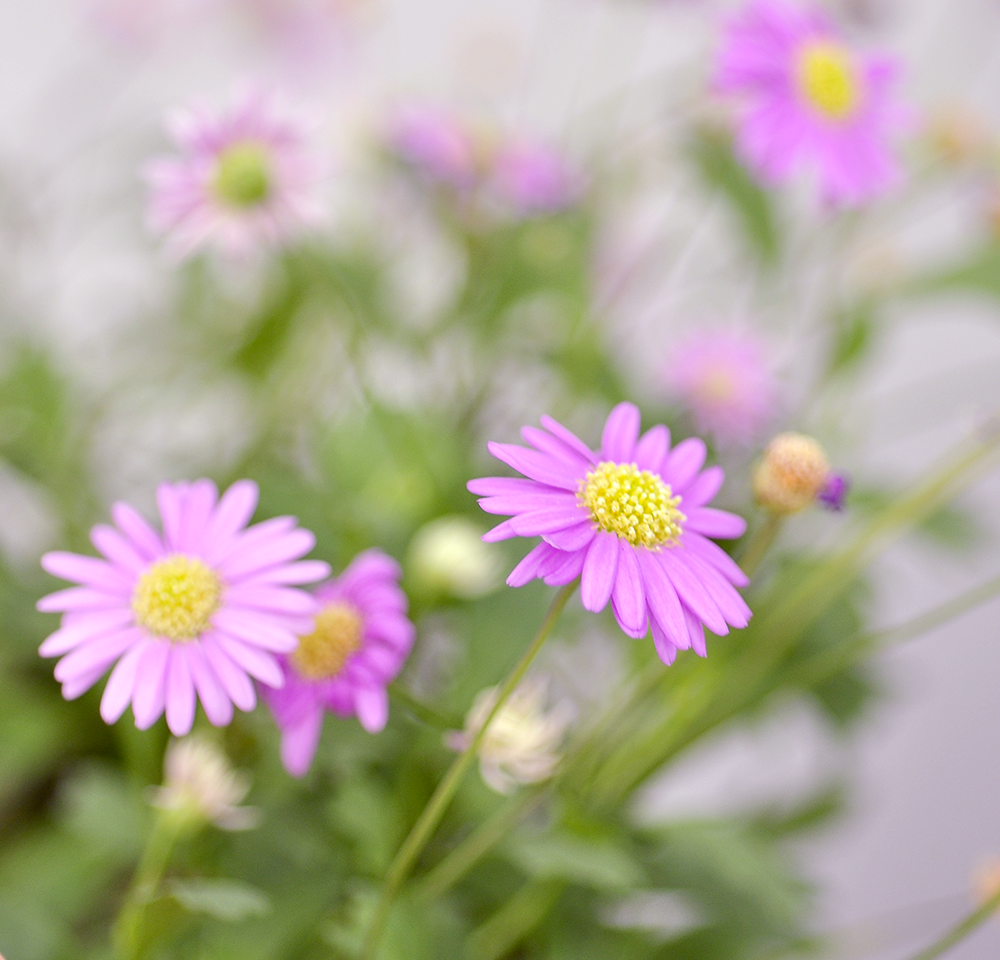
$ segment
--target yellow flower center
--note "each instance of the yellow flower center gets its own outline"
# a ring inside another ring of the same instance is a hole
[[[261,145],[250,142],[238,142],[222,150],[218,156],[213,183],[214,192],[219,199],[232,206],[243,208],[255,206],[264,201],[271,192],[272,182],[271,161],[266,151]]]
[[[702,379],[698,386],[697,392],[702,400],[709,403],[723,403],[733,399],[735,392],[734,379],[728,370],[720,367],[709,371]]]
[[[798,59],[798,75],[801,90],[811,107],[827,118],[837,120],[844,119],[854,112],[860,99],[860,81],[854,61],[849,51],[840,45],[829,41],[816,41],[803,46]]]
[[[315,628],[312,633],[301,637],[299,646],[291,655],[292,664],[300,675],[310,680],[322,680],[334,677],[340,673],[349,656],[361,646],[362,619],[359,613],[348,604],[338,602],[326,605],[315,618]]]
[[[220,603],[222,584],[216,573],[198,559],[181,554],[176,554],[152,564],[140,577],[133,592],[132,607],[137,623],[152,635],[183,643],[198,637],[208,627],[210,618]]]
[[[580,498],[589,511],[593,520],[601,529],[625,539],[635,546],[653,547],[677,542],[682,532],[682,523],[688,518],[676,508],[682,498],[673,496],[671,488],[656,474],[646,470],[639,470],[636,464],[620,464],[612,462],[602,462],[593,470],[587,473],[579,493]]]

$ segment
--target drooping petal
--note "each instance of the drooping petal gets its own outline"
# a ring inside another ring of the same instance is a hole
[[[624,539],[618,539],[618,564],[612,596],[616,615],[626,634],[638,638],[645,636],[648,628],[647,621],[646,602],[636,549]]]
[[[193,726],[196,704],[195,690],[186,650],[174,644],[170,650],[170,654],[166,676],[166,699],[165,703],[167,724],[172,734],[178,738],[187,735]]]
[[[370,733],[379,733],[387,724],[389,707],[387,695],[383,687],[361,687],[355,690],[354,697],[355,708],[361,725]]]
[[[584,608],[592,612],[598,612],[606,606],[613,591],[618,561],[618,539],[615,535],[599,530],[588,550],[582,571],[581,600]]]
[[[256,697],[252,683],[246,673],[233,662],[219,645],[213,633],[202,638],[202,649],[208,661],[226,693],[235,706],[246,712],[253,710],[256,703]]]
[[[188,645],[187,656],[188,664],[194,685],[207,717],[213,725],[219,727],[228,726],[233,717],[233,706],[223,687],[207,659],[199,641],[195,641]]]
[[[114,724],[126,710],[133,696],[138,666],[147,648],[154,642],[145,638],[126,652],[113,669],[104,690],[100,707],[101,717],[107,724]]]
[[[132,706],[136,725],[141,731],[150,728],[162,714],[165,706],[166,682],[166,668],[171,645],[167,642],[155,640],[146,646],[137,669],[132,698]]]
[[[301,778],[308,772],[317,751],[323,724],[323,711],[318,705],[305,712],[295,725],[282,728],[281,755],[283,765],[290,775]]]
[[[729,631],[724,618],[710,594],[691,571],[677,551],[665,550],[660,555],[661,561],[683,604],[691,610],[717,635],[726,635]]]
[[[647,550],[638,550],[637,555],[644,582],[644,591],[647,604],[654,622],[675,647],[682,649],[688,649],[688,633],[679,597],[662,563],[660,553]]]

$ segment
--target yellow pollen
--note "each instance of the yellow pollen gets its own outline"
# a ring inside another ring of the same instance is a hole
[[[656,473],[639,469],[635,463],[623,464],[603,462],[587,474],[581,485],[579,495],[595,523],[603,530],[628,540],[632,545],[650,547],[676,543],[682,532],[682,523],[688,518],[677,509],[681,496],[672,496],[672,489]]]
[[[311,680],[321,680],[333,678],[341,672],[349,656],[361,646],[362,618],[354,608],[347,604],[338,602],[326,605],[315,618],[315,628],[312,633],[301,637],[299,646],[291,656],[292,663],[300,675]]]
[[[200,560],[183,554],[175,554],[152,564],[139,578],[132,596],[132,607],[137,623],[153,636],[166,638],[176,643],[187,642],[199,636],[208,627],[210,617],[219,606],[222,584],[217,574]]]
[[[839,120],[847,118],[857,108],[861,93],[858,74],[851,54],[842,45],[826,41],[808,43],[801,51],[798,58],[798,77],[801,89],[810,106],[829,119]]]

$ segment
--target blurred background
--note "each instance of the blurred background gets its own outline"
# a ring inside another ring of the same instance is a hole
[[[1000,302],[988,283],[944,283],[919,301],[892,298],[880,309],[864,359],[840,385],[812,394],[822,351],[811,322],[824,295],[826,243],[803,230],[788,242],[802,250],[783,278],[793,306],[775,309],[759,270],[733,243],[732,212],[716,193],[690,188],[697,174],[678,160],[679,131],[714,116],[705,89],[722,3],[670,0],[36,0],[0,4],[0,357],[8,393],[45,380],[47,367],[31,367],[34,348],[64,377],[70,405],[86,411],[84,458],[98,502],[124,497],[149,510],[157,480],[228,472],[244,462],[264,430],[276,429],[291,460],[296,458],[295,412],[312,406],[335,425],[371,396],[388,409],[444,411],[479,375],[475,350],[458,329],[409,354],[389,337],[368,339],[354,373],[341,360],[347,347],[329,330],[302,348],[317,355],[291,381],[274,378],[267,392],[252,387],[252,356],[241,371],[213,362],[217,345],[271,281],[250,264],[212,265],[179,271],[144,224],[143,162],[170,149],[161,124],[165,111],[199,97],[223,103],[237,83],[249,80],[275,87],[309,112],[329,161],[323,230],[335,247],[375,246],[388,278],[383,300],[418,336],[456,295],[470,266],[467,258],[408,188],[385,185],[380,150],[393,112],[409,104],[431,105],[460,117],[486,139],[520,134],[550,145],[587,176],[591,202],[582,218],[595,237],[588,290],[605,321],[605,342],[630,395],[655,396],[663,356],[684,333],[702,323],[761,316],[791,408],[802,409],[836,461],[864,487],[891,486],[912,478],[1000,409]],[[932,937],[970,905],[976,871],[1000,857],[1000,696],[1000,605],[996,600],[879,658],[879,695],[861,725],[834,743],[817,728],[816,717],[793,702],[755,723],[713,737],[644,789],[641,806],[658,815],[721,815],[808,792],[833,775],[847,774],[852,784],[845,813],[795,848],[818,893],[818,929],[842,931],[846,955],[892,958]],[[921,131],[935,118],[961,118],[972,136],[994,137],[1000,127],[1000,7],[996,0],[838,0],[827,4],[854,40],[893,51],[904,63],[903,91]],[[841,284],[866,291],[928,264],[955,264],[998,232],[1000,166],[929,180],[914,201],[890,206],[843,242]],[[1000,476],[982,478],[934,533],[893,548],[874,568],[874,626],[897,624],[1000,572]],[[47,490],[10,451],[0,463],[0,549],[13,571],[30,571],[43,550],[65,543],[61,516],[91,517],[92,505],[73,504],[73,469]],[[482,415],[485,434],[501,439],[563,401],[538,369],[510,369]],[[543,338],[567,308],[541,296],[526,304],[504,343]],[[1000,954],[1000,923],[989,923],[952,954],[959,960],[990,960]],[[0,429],[8,448],[45,446],[7,407]],[[32,746],[24,731],[0,743],[0,782]],[[817,515],[798,524],[792,538],[808,544],[829,536],[836,518]],[[576,425],[588,437],[605,410],[593,395],[577,408]],[[546,248],[575,242],[568,236],[525,238]],[[918,136],[908,158],[917,168],[928,163]],[[218,292],[198,299],[199,270]],[[811,198],[792,193],[790,210],[808,210]],[[211,330],[197,323],[221,296]]]

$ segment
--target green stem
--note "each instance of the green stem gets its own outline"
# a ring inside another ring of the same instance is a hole
[[[967,937],[995,914],[1000,906],[1000,886],[996,891],[985,901],[942,937],[934,943],[911,958],[911,960],[935,960]]]
[[[771,511],[767,511],[764,519],[751,536],[739,560],[740,566],[748,577],[752,577],[772,545],[784,521],[784,515]]]
[[[159,811],[130,887],[126,895],[114,927],[114,942],[117,955],[124,960],[133,960],[141,956],[142,932],[147,904],[154,899],[181,829],[181,821],[169,811]]]
[[[423,900],[431,901],[441,896],[468,872],[511,829],[542,801],[548,792],[549,784],[543,784],[523,791],[482,824],[453,850],[419,882],[418,894]]]
[[[555,625],[564,607],[578,584],[577,580],[561,589],[554,599],[534,639],[499,689],[495,704],[482,725],[461,754],[455,759],[397,853],[387,873],[378,903],[362,949],[361,960],[375,960],[394,899],[417,859],[439,823],[456,792],[465,773],[474,760],[491,722],[522,679]]]

